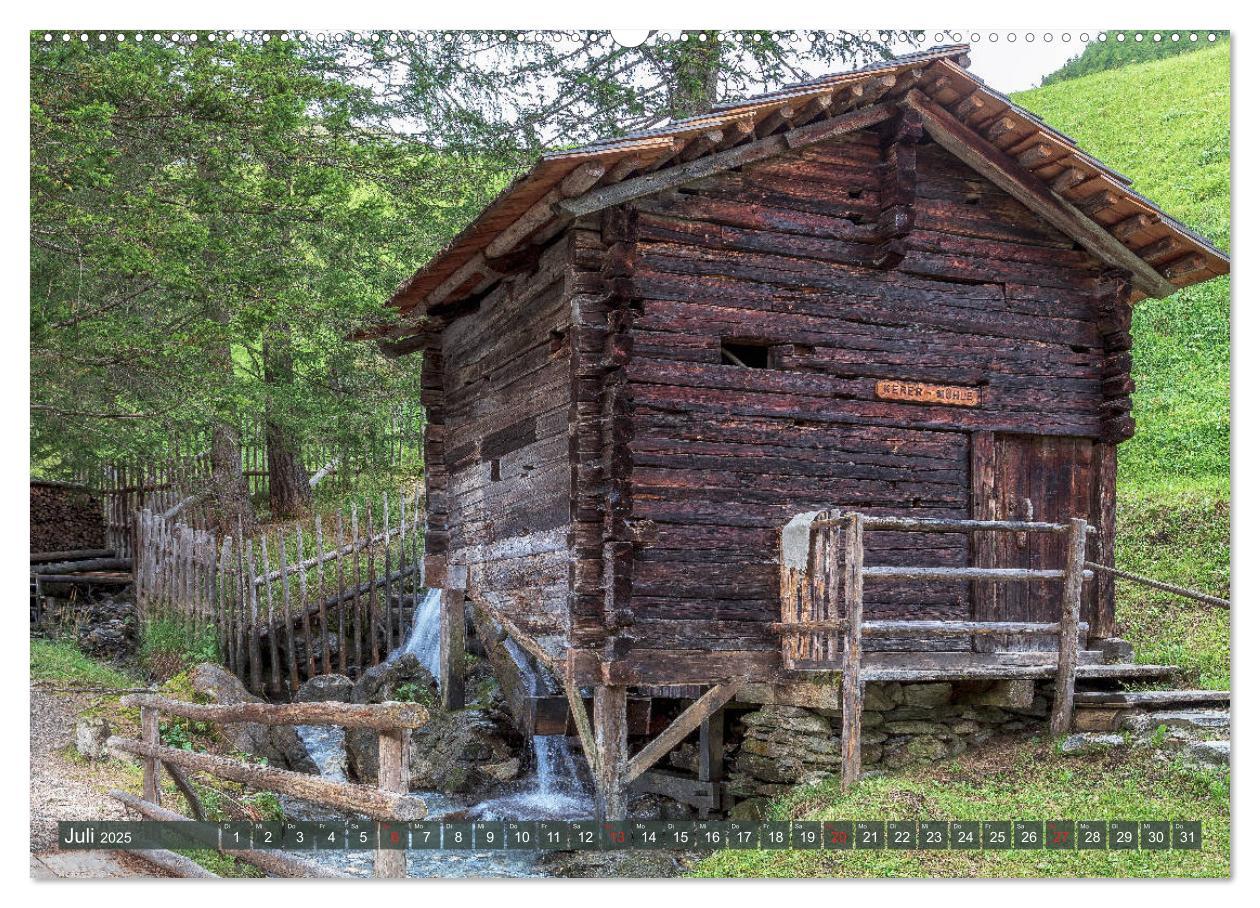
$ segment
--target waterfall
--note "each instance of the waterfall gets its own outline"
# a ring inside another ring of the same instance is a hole
[[[535,735],[531,740],[535,774],[516,793],[484,802],[472,810],[472,815],[487,818],[552,819],[581,818],[592,816],[593,803],[581,776],[577,759],[567,739],[563,735],[549,736]],[[506,638],[504,646],[526,680],[530,695],[535,695],[549,691],[547,682],[533,662],[512,639]]]
[[[420,603],[414,608],[413,623],[409,636],[403,645],[390,654],[389,659],[392,660],[405,653],[413,654],[420,662],[437,680],[440,676],[440,610],[442,593],[441,589],[429,589]]]

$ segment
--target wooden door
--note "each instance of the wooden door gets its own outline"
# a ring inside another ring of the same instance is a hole
[[[972,467],[973,515],[979,519],[1022,520],[1064,522],[1073,517],[1083,517],[1095,523],[1093,515],[1095,483],[1094,442],[1090,439],[1072,437],[979,433],[973,436]],[[977,620],[1051,622],[1059,620],[1061,589],[1059,580],[1021,583],[974,583],[973,604]],[[979,566],[1062,569],[1066,555],[1066,537],[1062,533],[975,533],[973,563]],[[988,650],[1054,650],[1057,646],[1055,638],[1049,637],[978,639],[976,648]]]

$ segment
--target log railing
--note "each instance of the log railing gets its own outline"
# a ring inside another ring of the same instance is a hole
[[[204,818],[203,807],[184,773],[199,772],[387,823],[420,820],[428,814],[424,800],[409,794],[409,752],[412,729],[421,727],[428,721],[428,710],[414,703],[348,704],[329,702],[273,704],[251,702],[225,705],[195,704],[149,694],[132,694],[121,698],[122,705],[141,709],[141,739],[111,736],[106,745],[116,754],[140,758],[143,766],[143,798],[115,790],[111,795],[145,818],[164,821],[188,819],[162,806],[160,774],[165,769],[183,794],[194,817]],[[164,713],[196,721],[223,723],[247,722],[268,725],[331,725],[375,731],[379,734],[379,783],[377,787],[325,779],[320,777],[162,745],[158,717]],[[279,851],[225,850],[237,858],[276,875],[306,877],[339,876],[343,875]],[[406,876],[405,849],[376,848],[373,873],[378,877],[402,877]]]
[[[863,693],[862,668],[863,638],[895,636],[929,637],[1014,635],[1057,637],[1058,649],[1051,727],[1053,734],[1066,733],[1071,723],[1080,637],[1089,627],[1080,620],[1083,581],[1094,576],[1085,566],[1086,539],[1093,528],[1077,517],[1065,523],[953,519],[949,520],[870,516],[855,512],[821,512],[796,515],[781,532],[781,631],[784,666],[786,670],[842,670],[842,725],[843,781],[847,785],[859,778],[861,766],[860,727]],[[1059,622],[903,620],[863,621],[864,583],[866,579],[1010,582],[1063,581]],[[1004,532],[1064,534],[1067,538],[1067,557],[1064,569],[970,567],[866,566],[865,532],[869,530],[938,533]]]

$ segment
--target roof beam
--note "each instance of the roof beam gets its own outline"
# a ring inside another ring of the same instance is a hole
[[[1172,294],[1176,289],[1168,280],[1106,230],[1017,165],[985,139],[963,125],[916,88],[906,95],[905,103],[923,115],[924,127],[936,142],[1005,191],[1102,260],[1132,272],[1135,286],[1148,296],[1159,298]]]
[[[740,166],[871,126],[890,118],[896,113],[897,105],[889,103],[864,108],[780,134],[770,136],[705,157],[590,191],[578,197],[557,202],[554,208],[570,217],[580,217]]]

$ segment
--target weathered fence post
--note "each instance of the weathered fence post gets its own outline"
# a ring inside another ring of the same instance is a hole
[[[379,788],[388,793],[406,795],[409,789],[410,777],[409,763],[410,755],[411,730],[407,728],[396,728],[379,732]],[[388,878],[402,878],[406,876],[406,850],[398,848],[386,848],[383,842],[378,844],[374,864],[375,877]],[[401,834],[407,835],[404,829]]]
[[[446,585],[442,590],[440,610],[440,689],[443,708],[447,710],[462,709],[465,705],[464,659],[466,646],[465,633],[464,602],[467,583],[467,566],[453,565],[448,568]]]
[[[1078,658],[1079,638],[1078,624],[1080,615],[1088,525],[1084,519],[1072,518],[1068,535],[1060,624],[1058,665],[1055,683],[1054,703],[1051,722],[1052,735],[1066,734],[1071,728],[1074,700],[1075,678]]]
[[[844,580],[846,627],[845,658],[842,679],[842,784],[847,787],[859,779],[861,772],[861,715],[863,696],[861,676],[864,545],[862,518],[860,514],[849,514],[847,521]]]
[[[145,756],[143,760],[143,794],[146,801],[160,805],[161,801],[159,769],[159,760],[154,756]],[[141,740],[147,748],[156,748],[160,745],[159,712],[155,707],[141,707]]]

